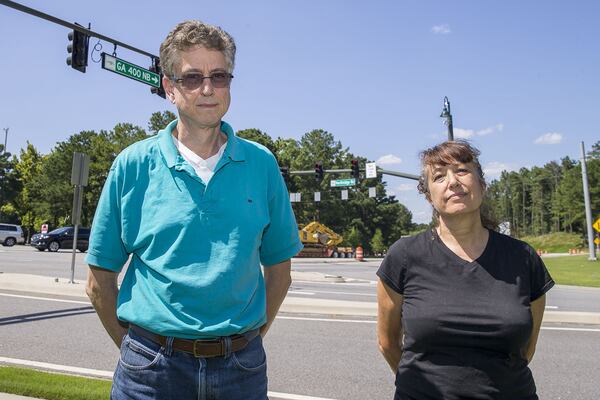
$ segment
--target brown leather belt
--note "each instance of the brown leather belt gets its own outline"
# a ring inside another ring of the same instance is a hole
[[[220,357],[226,355],[226,337],[206,340],[202,339],[195,340],[191,339],[174,338],[172,344],[173,349],[191,354],[199,358],[203,358]],[[245,348],[252,339],[258,335],[258,330],[254,330],[243,334],[238,334],[230,336],[231,342],[230,352],[236,352]],[[130,324],[129,328],[139,335],[151,340],[162,345],[163,347],[167,345],[167,337],[156,334],[136,325]]]

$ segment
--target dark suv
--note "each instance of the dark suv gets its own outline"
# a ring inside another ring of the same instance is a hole
[[[74,237],[74,227],[62,227],[45,234],[37,234],[32,236],[31,245],[35,247],[40,251],[43,251],[47,249],[51,252],[56,252],[60,249],[72,249]],[[77,249],[81,252],[85,252],[88,248],[90,229],[88,228],[78,228]]]

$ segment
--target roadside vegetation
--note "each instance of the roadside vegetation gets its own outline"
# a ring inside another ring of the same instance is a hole
[[[110,393],[111,381],[101,379],[89,378],[53,373],[43,372],[26,368],[8,367],[0,367],[0,393],[8,393],[48,400],[105,400],[109,398]]]
[[[594,287],[600,287],[600,261],[592,261],[588,260],[589,254],[584,255],[557,257],[552,257],[544,258],[543,260],[553,278],[557,284]]]
[[[541,250],[548,253],[567,253],[572,249],[583,249],[587,247],[583,238],[580,234],[563,232],[557,232],[548,234],[536,236],[525,236],[519,239],[526,242],[536,250]]]

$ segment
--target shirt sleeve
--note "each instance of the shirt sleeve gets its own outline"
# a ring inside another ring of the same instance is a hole
[[[530,301],[533,301],[539,298],[552,288],[555,284],[540,256],[530,247],[530,263],[531,267],[530,290]]]
[[[263,266],[268,267],[279,263],[291,258],[297,254],[303,247],[299,237],[298,228],[289,198],[289,193],[274,157],[271,155],[272,159],[269,168],[269,200],[268,202],[270,222],[264,230],[260,250],[260,261]]]
[[[122,240],[120,188],[121,175],[116,160],[111,168],[100,197],[95,214],[90,235],[89,247],[87,255],[85,259],[88,264],[116,272],[120,272],[128,259],[128,255]]]
[[[406,269],[404,259],[405,261],[405,252],[399,240],[390,247],[390,248],[387,254],[381,264],[376,274],[384,283],[398,293],[403,295],[404,291],[405,273]]]

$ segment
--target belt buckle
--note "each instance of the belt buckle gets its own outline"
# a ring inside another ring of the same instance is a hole
[[[193,341],[193,353],[194,357],[199,358],[204,357],[200,354],[198,354],[197,349],[197,344],[202,342],[202,340],[197,339]]]
[[[209,342],[201,339],[197,339],[193,341],[193,355],[197,358],[209,358],[219,356],[217,355],[203,355],[198,353],[197,350],[197,345],[198,343],[202,343]],[[223,338],[221,338],[217,340],[214,340],[214,342],[218,342],[220,345],[220,356],[226,355],[225,354],[225,346],[224,342],[225,342]]]

